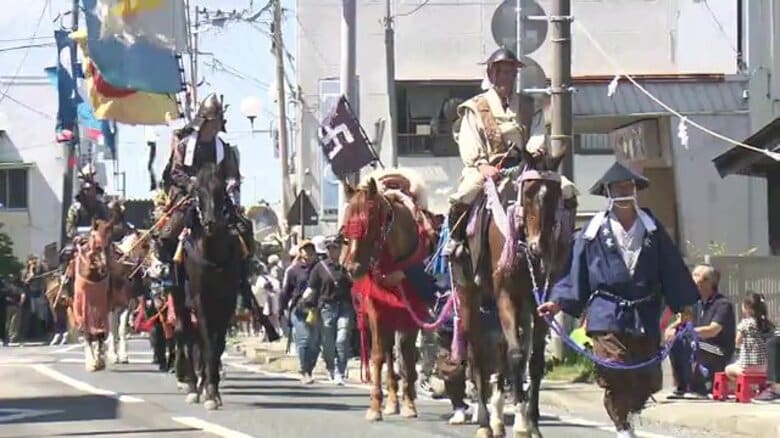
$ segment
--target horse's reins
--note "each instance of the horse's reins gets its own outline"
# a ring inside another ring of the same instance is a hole
[[[120,258],[117,262],[122,262],[141,243],[151,236],[151,233],[163,225],[166,220],[186,202],[191,199],[190,195],[186,195],[172,206],[168,208],[164,214],[160,217],[152,227],[142,234]]]

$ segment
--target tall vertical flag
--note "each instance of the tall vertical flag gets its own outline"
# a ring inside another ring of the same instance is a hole
[[[133,44],[141,38],[158,47],[172,50],[178,53],[183,53],[189,50],[186,23],[186,8],[184,0],[98,0],[98,13],[102,23],[101,38],[112,36],[128,45]]]
[[[356,172],[366,165],[378,160],[359,122],[350,108],[346,98],[342,95],[322,122],[319,131],[321,148],[331,166],[333,173],[343,180],[348,175]]]

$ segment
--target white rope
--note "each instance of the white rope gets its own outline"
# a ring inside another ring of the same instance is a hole
[[[578,21],[573,22],[578,28],[609,63],[619,72],[616,76],[623,76],[649,98],[668,112],[680,118],[682,123],[686,123],[704,132],[725,142],[756,152],[764,154],[776,161],[780,161],[780,153],[760,148],[743,143],[711,130],[687,118],[656,97],[634,79],[631,75],[624,73],[622,68],[604,49],[586,28]]]

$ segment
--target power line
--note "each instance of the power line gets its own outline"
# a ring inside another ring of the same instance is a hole
[[[26,48],[23,56],[21,60],[18,65],[16,70],[5,89],[0,95],[0,103],[8,96],[8,92],[13,85],[20,74],[22,68],[30,52],[30,47]],[[50,0],[47,0],[42,8],[35,27],[33,34],[27,43],[31,43],[36,37],[46,11],[48,7],[50,7]]]
[[[55,46],[56,44],[52,42],[52,43],[29,44],[18,46],[14,46],[10,47],[0,48],[0,52],[8,52],[18,50],[34,48],[51,47]]]
[[[6,93],[3,97],[6,98],[15,103],[23,108],[33,112],[47,119],[52,120],[55,118],[49,114],[45,113],[18,100],[13,97],[9,94]]]
[[[22,42],[26,41],[28,42],[34,40],[52,40],[55,38],[52,36],[36,36],[34,37],[20,38],[0,39],[0,43],[5,43]]]
[[[391,18],[402,17],[410,16],[418,11],[428,4],[431,0],[425,0],[425,1],[417,6],[413,9],[407,12],[393,15]]]
[[[739,53],[734,43],[731,38],[726,31],[723,25],[718,18],[710,6],[707,0],[704,0],[703,3],[725,40],[728,41],[729,45],[734,52]]]

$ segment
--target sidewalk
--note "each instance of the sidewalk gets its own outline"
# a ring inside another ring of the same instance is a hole
[[[644,410],[641,416],[641,421],[705,430],[737,437],[780,438],[780,404],[770,405],[738,404],[733,401],[723,402],[692,400],[666,400],[670,392],[666,390],[655,395],[657,404]],[[587,414],[601,418],[604,422],[608,422],[603,406],[603,391],[594,384],[578,384],[550,381],[544,381],[540,397],[541,404],[563,410],[572,414]],[[261,342],[255,339],[242,339],[239,345],[240,350],[251,361],[269,372],[298,373],[298,361],[293,349],[285,355],[286,339],[272,344]],[[358,359],[352,359],[349,364],[348,379],[350,383],[360,383],[360,363]],[[325,371],[323,362],[319,360],[314,373],[324,377]]]

